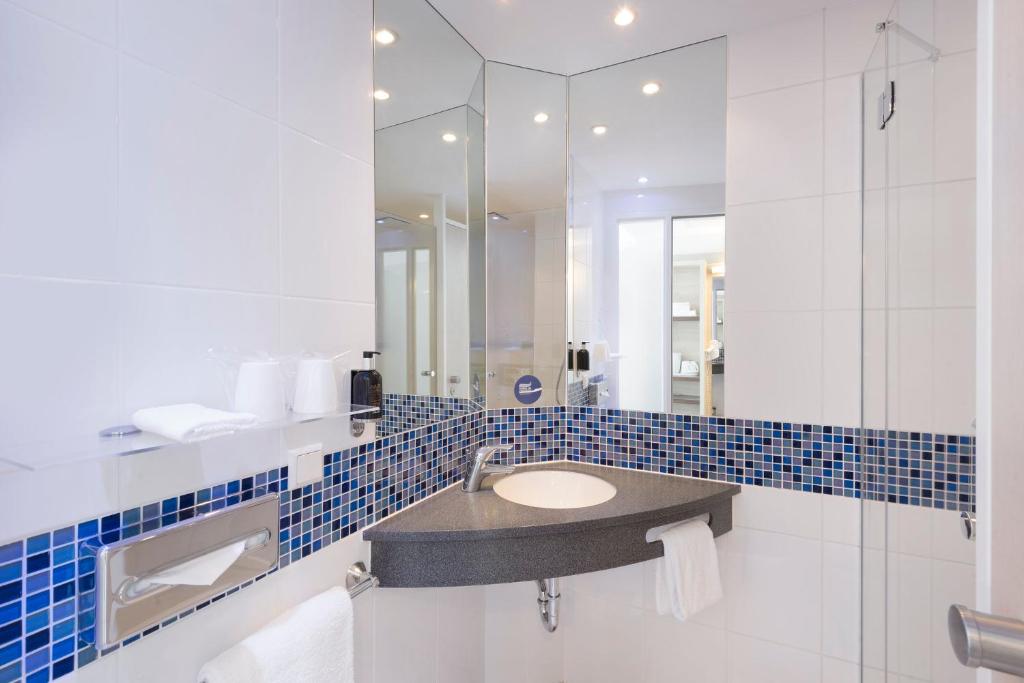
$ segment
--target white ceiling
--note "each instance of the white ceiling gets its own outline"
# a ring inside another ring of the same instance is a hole
[[[753,26],[766,24],[831,5],[848,4],[850,0],[628,0],[625,4],[620,0],[432,0],[434,5],[470,43],[488,59],[566,74],[573,74],[734,32]],[[617,27],[611,19],[623,3],[636,12],[636,20],[628,27]]]

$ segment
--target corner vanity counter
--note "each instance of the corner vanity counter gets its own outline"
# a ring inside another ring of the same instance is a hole
[[[544,579],[614,568],[662,556],[663,548],[661,541],[646,542],[648,529],[705,515],[716,537],[732,528],[732,497],[741,491],[738,485],[570,462],[517,466],[515,475],[543,471],[574,472],[594,476],[615,487],[615,496],[599,504],[565,509],[525,506],[502,498],[493,490],[500,477],[489,477],[478,492],[468,494],[456,485],[365,530],[362,538],[371,542],[372,569],[383,587],[427,587],[477,585]]]

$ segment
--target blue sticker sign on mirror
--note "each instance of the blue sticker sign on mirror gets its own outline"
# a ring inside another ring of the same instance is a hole
[[[542,392],[542,385],[540,380],[536,376],[530,375],[524,375],[515,382],[514,391],[515,396],[518,401],[523,404],[532,404],[540,399]]]

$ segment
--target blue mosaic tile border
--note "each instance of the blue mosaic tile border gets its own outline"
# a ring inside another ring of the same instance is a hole
[[[50,531],[0,546],[0,683],[51,681],[194,613],[460,480],[468,457],[483,443],[515,444],[516,448],[499,459],[513,464],[565,459],[678,475],[939,508],[970,509],[974,506],[975,446],[973,437],[611,410],[588,407],[549,407],[493,410],[466,414],[325,455],[322,481],[289,490],[287,468],[275,469]],[[279,564],[268,573],[218,595],[100,654],[93,648],[95,620],[95,567],[92,546],[127,538],[273,492],[281,493]]]
[[[972,510],[975,503],[975,438],[961,435],[939,435],[784,422],[667,414],[580,407],[570,407],[566,422],[565,456],[568,460],[739,483],[956,510]]]
[[[395,434],[429,424],[444,421],[462,415],[481,410],[479,404],[469,399],[389,393],[383,396],[382,418],[378,426],[378,434],[382,436]]]

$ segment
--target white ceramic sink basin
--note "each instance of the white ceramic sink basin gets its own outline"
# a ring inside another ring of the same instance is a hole
[[[598,477],[578,472],[555,470],[538,470],[515,473],[499,479],[492,487],[496,494],[508,501],[526,506],[542,508],[564,509],[588,507],[602,503],[614,497],[616,493],[615,486]]]

